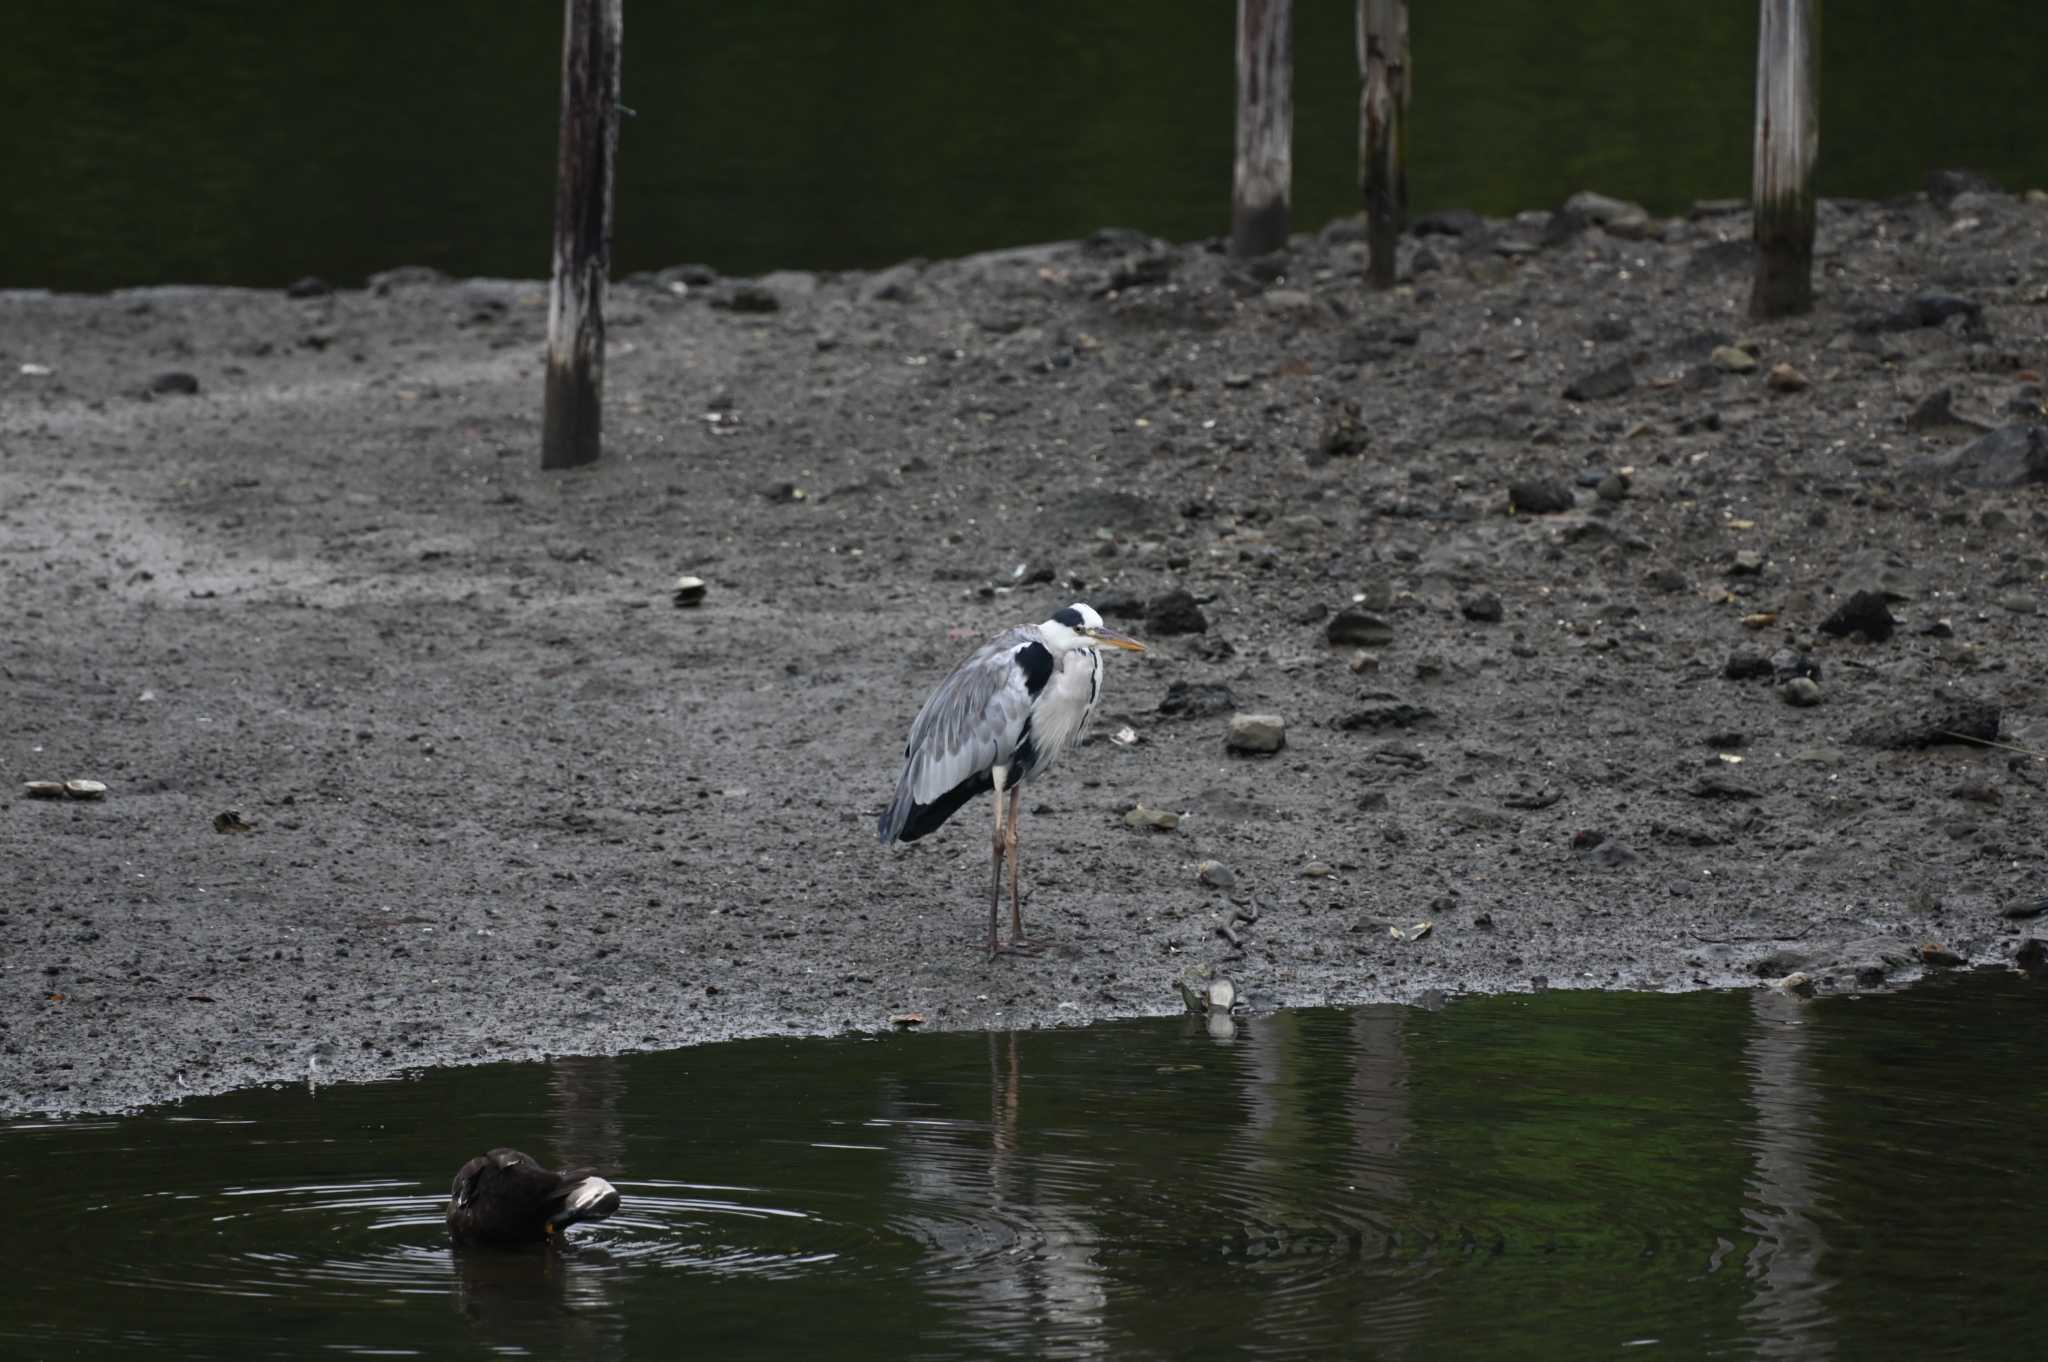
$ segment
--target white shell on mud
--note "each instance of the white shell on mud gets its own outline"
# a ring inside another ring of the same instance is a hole
[[[707,591],[707,584],[699,577],[686,575],[678,578],[672,587],[674,603],[679,607],[690,608],[700,605],[704,599]]]
[[[104,797],[108,789],[107,785],[99,781],[87,779],[74,779],[63,782],[63,791],[69,798],[88,800],[96,800]]]
[[[62,798],[66,792],[64,782],[54,781],[29,781],[24,784],[23,790],[25,797],[36,798]]]

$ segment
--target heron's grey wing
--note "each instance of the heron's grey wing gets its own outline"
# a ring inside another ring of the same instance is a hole
[[[959,666],[930,696],[914,722],[906,750],[905,780],[916,803],[928,804],[977,774],[1006,763],[1017,747],[1029,710],[1030,696],[1014,656],[1018,649],[1037,640],[1029,629],[1013,629],[987,644]]]

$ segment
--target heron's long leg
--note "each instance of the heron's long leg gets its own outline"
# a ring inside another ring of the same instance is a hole
[[[1021,901],[1019,885],[1018,826],[1020,807],[1021,786],[1012,786],[1010,793],[1009,817],[1005,831],[1006,850],[1010,867],[1010,891],[1012,903],[1012,947],[1020,947],[1026,944],[1021,919]]]
[[[997,927],[1001,894],[1002,867],[1006,848],[1004,810],[1006,794],[1005,785],[1006,770],[998,766],[992,773],[994,792],[995,819],[992,852],[991,904],[989,917],[988,946],[991,956],[1001,951]]]

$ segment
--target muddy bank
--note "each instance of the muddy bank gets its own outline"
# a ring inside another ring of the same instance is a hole
[[[1949,200],[1823,206],[1816,314],[1762,327],[1745,322],[1747,218],[1437,217],[1404,243],[1399,291],[1369,293],[1356,227],[1343,224],[1251,265],[1132,234],[866,274],[727,280],[697,268],[623,281],[613,297],[606,462],[566,476],[537,471],[542,288],[401,272],[343,293],[198,290],[0,297],[0,805],[0,1111],[99,1110],[261,1081],[370,1076],[413,1066],[884,1027],[902,1011],[945,1027],[1053,1025],[1178,1008],[1172,983],[1191,962],[1224,964],[1258,1006],[1416,998],[1431,990],[1707,986],[1808,971],[1823,989],[1880,986],[1937,961],[2006,962],[2036,928],[1999,911],[2043,893],[2047,520],[2040,374],[2048,359],[2048,204],[1971,191]],[[1153,651],[1114,659],[1094,737],[1027,798],[1023,861],[1047,956],[991,963],[979,953],[987,847],[981,812],[908,849],[873,844],[905,729],[927,689],[982,636],[1086,598]],[[1260,757],[1225,750],[1232,713],[1281,715],[1285,747]],[[100,801],[16,797],[26,780],[103,780]],[[1182,815],[1171,832],[1127,823],[1135,804]],[[671,603],[679,573],[708,581],[697,609]]]

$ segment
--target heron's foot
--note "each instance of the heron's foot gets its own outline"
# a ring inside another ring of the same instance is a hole
[[[1050,946],[1049,942],[1014,935],[1005,943],[991,942],[991,955],[1012,955],[1030,957],[1044,953]]]

